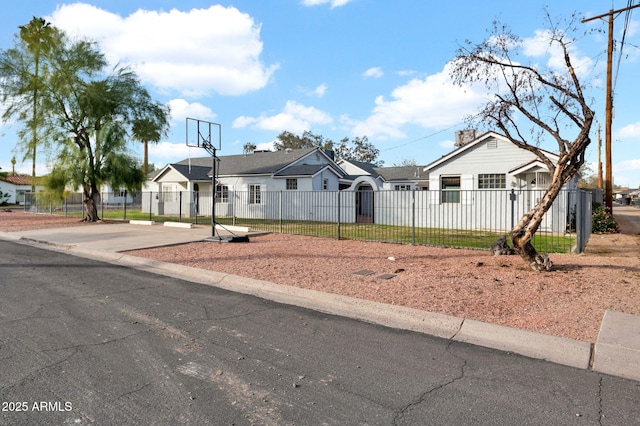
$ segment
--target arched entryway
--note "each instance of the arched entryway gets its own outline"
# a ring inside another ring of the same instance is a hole
[[[374,223],[374,191],[372,185],[361,184],[363,185],[359,185],[355,193],[356,207],[356,223]]]
[[[195,213],[197,216],[199,212],[199,187],[198,183],[194,183],[193,188],[193,196]]]

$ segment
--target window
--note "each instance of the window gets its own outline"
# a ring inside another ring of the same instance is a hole
[[[261,186],[259,185],[249,185],[249,204],[261,204]]]
[[[400,191],[407,190],[407,191],[411,190],[411,186],[409,185],[395,185],[394,189],[398,191]]]
[[[289,190],[297,190],[298,186],[297,183],[298,183],[296,178],[287,178],[286,181],[286,189]]]
[[[451,176],[447,177],[441,177],[441,203],[460,203],[460,193],[461,183],[460,176]]]
[[[478,189],[502,189],[506,188],[506,174],[478,174]]]
[[[329,189],[329,179],[325,178],[323,180],[323,190],[325,190],[325,191]]]
[[[218,185],[216,188],[216,202],[223,203],[228,203],[229,201],[229,189],[227,185]]]

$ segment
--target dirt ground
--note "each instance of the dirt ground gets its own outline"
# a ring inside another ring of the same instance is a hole
[[[624,257],[632,257],[640,255],[640,209],[628,206],[614,206],[614,217],[620,227],[620,233],[616,234],[607,234],[601,235],[597,234],[593,234],[589,240],[585,250],[585,255]]]

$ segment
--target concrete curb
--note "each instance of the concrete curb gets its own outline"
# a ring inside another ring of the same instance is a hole
[[[603,320],[595,348],[594,363],[593,367],[595,371],[640,381],[640,327],[640,317],[612,311],[606,311]]]
[[[591,343],[553,336],[487,323],[471,320],[465,320],[459,333],[455,336],[454,340],[504,351],[517,353],[532,358],[541,359],[556,363],[583,369],[589,369],[592,347]]]
[[[134,225],[141,225],[150,226],[155,224],[155,222],[154,221],[146,220],[131,220],[130,219],[129,224]]]
[[[164,222],[164,226],[170,227],[187,228],[192,228],[193,226],[193,224],[192,223],[184,222]]]

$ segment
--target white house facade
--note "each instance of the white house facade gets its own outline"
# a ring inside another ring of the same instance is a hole
[[[31,192],[31,183],[32,177],[27,175],[17,175],[9,175],[5,177],[0,177],[0,192],[7,195],[6,200],[0,200],[0,202],[4,201],[9,204],[23,205],[25,202],[25,194]],[[40,185],[36,186],[36,192],[45,188]]]
[[[225,215],[252,214],[251,210],[264,209],[263,197],[267,194],[281,191],[286,193],[316,191],[323,192],[338,191],[345,178],[345,172],[334,162],[331,154],[316,148],[275,151],[258,151],[246,154],[218,157],[215,163],[216,173],[216,214]],[[189,215],[199,214],[206,215],[210,214],[211,199],[205,202],[205,197],[210,197],[214,164],[212,157],[200,157],[169,164],[154,174],[146,184],[144,190],[146,194],[154,194],[155,200],[142,200],[143,212],[147,204],[154,214],[176,214],[178,210]],[[247,196],[247,200],[232,200],[231,197]],[[239,212],[238,208],[249,209],[245,212]]]
[[[551,183],[551,174],[546,165],[530,151],[520,148],[504,136],[494,132],[487,132],[461,146],[457,149],[424,167],[423,171],[429,175],[429,204],[446,206],[442,208],[456,209],[456,206],[476,205],[485,194],[494,194],[496,190],[512,190],[517,203],[518,218],[537,204]],[[566,225],[570,200],[560,196],[556,201],[555,211],[565,212],[555,218],[547,217],[541,226],[543,230],[561,231]],[[500,203],[505,201],[501,199],[494,202],[487,200],[482,204],[495,204],[495,208],[485,213],[497,216],[501,213]],[[574,191],[577,187],[578,176],[576,176],[562,189]],[[545,155],[554,163],[558,161],[558,155],[544,151]]]

